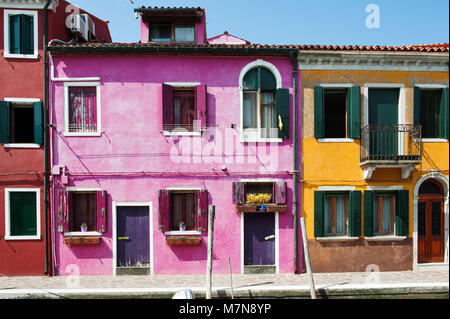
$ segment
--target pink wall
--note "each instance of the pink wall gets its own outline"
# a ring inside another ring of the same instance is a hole
[[[51,90],[53,113],[52,120],[57,128],[53,140],[53,165],[66,165],[69,173],[69,186],[90,187],[100,187],[108,192],[108,210],[107,231],[102,237],[102,244],[93,246],[69,246],[62,243],[62,238],[59,234],[55,243],[60,274],[71,273],[67,265],[76,264],[82,274],[109,274],[113,273],[112,214],[112,201],[153,202],[153,261],[155,273],[203,273],[206,268],[207,235],[203,234],[203,243],[198,246],[167,246],[164,235],[158,228],[158,190],[167,187],[202,187],[209,191],[209,203],[216,206],[214,257],[214,273],[228,273],[228,256],[230,256],[234,273],[241,273],[241,222],[232,200],[232,182],[244,179],[266,178],[286,180],[288,188],[288,211],[279,214],[279,271],[283,273],[294,272],[293,255],[292,176],[285,171],[292,171],[292,128],[290,139],[274,145],[270,151],[261,147],[238,142],[237,132],[234,147],[243,145],[244,156],[228,156],[211,163],[211,157],[192,157],[187,163],[175,161],[171,154],[176,146],[187,141],[201,145],[204,153],[211,141],[219,143],[220,137],[216,134],[213,140],[207,133],[200,137],[181,137],[177,139],[162,135],[161,90],[162,82],[200,82],[207,85],[207,101],[208,125],[215,125],[222,136],[222,153],[226,153],[225,136],[233,124],[239,128],[239,74],[244,66],[260,58],[244,57],[119,56],[54,56],[55,77],[101,77],[101,123],[103,134],[98,137],[63,137],[64,101],[63,82],[53,82]],[[292,117],[292,71],[289,58],[262,58],[276,66],[282,76],[282,88],[290,88]],[[272,154],[271,160],[266,160],[262,151]],[[222,166],[227,166],[229,175],[223,173]],[[57,205],[53,205],[54,213],[56,218]],[[257,158],[252,156],[259,151]]]

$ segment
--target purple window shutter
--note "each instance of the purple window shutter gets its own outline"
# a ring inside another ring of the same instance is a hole
[[[162,98],[163,128],[165,130],[171,130],[173,127],[173,90],[171,86],[169,85],[163,84],[162,87]]]
[[[162,231],[168,231],[170,227],[170,191],[168,190],[159,190],[159,229]]]
[[[201,85],[196,86],[195,94],[196,100],[196,114],[197,112],[196,119],[198,121],[200,121],[200,129],[203,130],[206,128],[206,122],[207,118],[206,115],[207,107],[206,109],[207,103],[206,85],[205,84],[201,84]]]
[[[284,205],[287,203],[286,199],[286,195],[287,191],[286,182],[274,182],[273,185],[273,202],[276,204]]]
[[[107,202],[107,192],[105,191],[97,191],[96,194],[96,205],[97,227],[97,231],[102,233],[106,232],[106,228]]]
[[[241,205],[245,203],[245,183],[243,182],[233,182],[233,203],[240,205]]]
[[[58,209],[58,232],[64,233],[63,232],[68,232],[68,222],[69,218],[68,213],[68,193],[65,189],[60,189],[58,193],[58,202],[59,200]]]
[[[196,200],[197,218],[197,229],[202,232],[206,232],[208,228],[208,191],[206,190],[197,190],[195,193]]]

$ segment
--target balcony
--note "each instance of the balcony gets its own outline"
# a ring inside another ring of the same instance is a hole
[[[421,127],[420,125],[407,124],[391,125],[369,124],[361,129],[360,160],[360,165],[364,170],[364,179],[370,179],[373,172],[377,167],[397,167],[402,169],[402,179],[408,178],[411,172],[417,164],[421,163],[422,154]]]

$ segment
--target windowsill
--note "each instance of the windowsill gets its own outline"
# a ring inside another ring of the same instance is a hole
[[[340,236],[331,236],[329,237],[317,237],[316,240],[319,241],[327,242],[346,241],[355,241],[360,239],[360,237],[356,237]]]
[[[96,132],[82,133],[68,132],[64,132],[64,136],[73,137],[96,137],[101,136],[102,133],[100,132]]]
[[[375,236],[371,237],[366,237],[364,238],[368,241],[402,241],[406,239],[408,237],[404,236]]]
[[[3,147],[8,148],[40,148],[41,146],[40,144],[30,143],[7,143],[3,145],[5,146]]]
[[[245,138],[241,137],[240,140],[240,142],[245,143],[250,143],[265,142],[282,143],[283,141],[283,139],[279,138],[257,138],[259,137],[251,138]]]
[[[65,231],[64,236],[70,237],[71,236],[101,236],[101,234],[100,232],[92,231],[89,231],[85,232],[66,232]]]
[[[201,232],[199,231],[190,230],[192,231],[187,230],[189,231],[166,231],[164,234],[167,236],[174,235],[178,236],[191,235],[201,235]]]
[[[179,132],[175,131],[163,131],[163,135],[166,136],[201,136],[201,133],[203,133],[199,131],[193,132],[189,132],[183,131]]]
[[[25,59],[38,59],[38,57],[39,57],[37,53],[35,54],[12,54],[4,52],[4,58]]]
[[[5,235],[4,239],[7,240],[40,240],[41,238],[41,236],[40,235],[34,236],[15,236]]]
[[[442,142],[446,142],[450,141],[448,139],[438,138],[423,138],[420,140],[424,143],[435,143]]]
[[[322,143],[350,143],[354,142],[354,139],[348,138],[321,138],[317,140],[319,141],[317,142]]]

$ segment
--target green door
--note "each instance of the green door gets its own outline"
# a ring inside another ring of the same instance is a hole
[[[396,158],[398,151],[398,109],[399,89],[369,89],[369,122],[370,126],[369,135],[369,147],[371,159],[380,160],[387,160]]]

